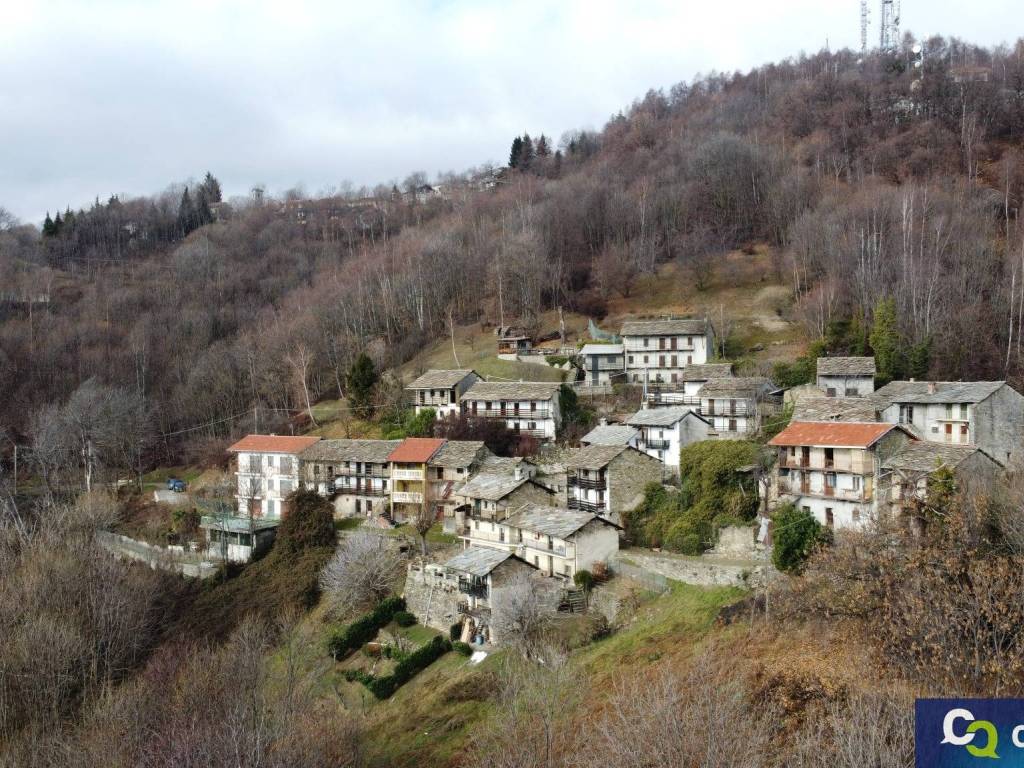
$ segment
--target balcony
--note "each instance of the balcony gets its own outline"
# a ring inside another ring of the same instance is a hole
[[[670,441],[665,439],[643,439],[639,441],[638,446],[640,450],[667,450],[670,446]]]
[[[423,481],[425,478],[424,470],[420,469],[393,469],[390,476],[395,480],[400,481]]]
[[[706,416],[718,416],[722,417],[745,416],[751,416],[756,415],[756,409],[747,404],[738,402],[734,407],[724,403],[720,404],[716,402],[705,407],[701,406],[701,415]]]
[[[567,506],[569,510],[586,512],[599,515],[608,515],[608,508],[606,502],[593,502],[582,499],[570,497],[567,501]]]
[[[396,491],[391,493],[391,499],[393,503],[402,504],[422,504],[424,499],[423,493],[417,492],[402,492]]]
[[[526,408],[515,409],[511,407],[505,408],[492,408],[488,409],[480,407],[476,408],[467,407],[463,409],[467,417],[482,418],[520,419],[535,420],[544,420],[552,418],[552,410],[548,408],[540,408],[533,410]]]
[[[354,467],[349,468],[339,467],[335,467],[335,477],[365,477],[386,478],[390,477],[390,472],[388,466],[373,465],[369,466],[365,465],[360,472]]]
[[[700,398],[694,395],[687,395],[681,392],[665,391],[649,391],[647,399],[649,403],[657,405],[676,406],[686,406],[694,408],[699,408],[700,404]]]
[[[576,476],[569,476],[567,481],[569,487],[577,487],[581,489],[598,490],[607,490],[607,480],[605,477],[597,478],[587,478]]]
[[[779,460],[779,468],[810,471],[825,471],[832,472],[864,474],[864,472],[854,470],[850,464],[846,461],[813,461],[808,458],[783,456]]]
[[[458,589],[460,593],[475,597],[482,599],[487,599],[487,584],[484,582],[472,582],[460,576]]]
[[[357,485],[352,486],[348,485],[336,485],[334,487],[335,492],[340,494],[347,495],[369,496],[380,497],[388,495],[388,489],[381,487]]]
[[[827,486],[821,487],[812,486],[807,483],[799,484],[779,483],[779,493],[783,495],[790,495],[809,496],[821,498],[855,502],[870,502],[873,495],[863,490],[841,489]]]
[[[564,544],[562,545],[549,544],[545,541],[524,540],[519,546],[524,549],[539,553],[562,557],[566,557],[566,548]]]

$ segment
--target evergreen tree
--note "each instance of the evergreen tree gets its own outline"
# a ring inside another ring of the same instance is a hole
[[[929,374],[930,362],[930,339],[912,346],[908,354],[907,369],[907,375],[917,379],[927,379]]]
[[[547,137],[542,133],[536,144],[536,153],[537,157],[542,158],[546,157],[550,155],[550,146]]]
[[[529,170],[535,157],[535,153],[534,144],[529,134],[525,134],[522,138],[521,152],[519,162],[519,166],[521,170]]]
[[[42,226],[42,234],[47,237],[55,235],[54,223],[48,211],[47,213]]]
[[[213,222],[213,215],[208,203],[207,192],[206,188],[201,186],[198,191],[195,209],[196,226],[202,226]]]
[[[63,222],[59,211],[53,222],[53,235],[60,235],[63,229]]]
[[[189,193],[188,186],[184,190],[180,204],[177,219],[177,225],[180,236],[187,236],[194,228],[195,210]]]
[[[810,512],[798,509],[793,504],[787,504],[777,509],[773,516],[773,537],[774,543],[772,555],[773,564],[779,571],[799,573],[809,556],[818,545],[828,541],[828,532],[821,526]]]
[[[200,187],[200,191],[204,193],[208,203],[217,203],[222,202],[222,191],[218,180],[209,172],[207,172]]]
[[[523,142],[522,137],[516,136],[512,142],[509,160],[509,167],[514,169],[519,167],[522,152]]]
[[[901,341],[897,321],[895,300],[890,297],[881,299],[875,307],[874,318],[869,341],[875,357],[878,383],[882,385],[899,378],[903,371],[901,355]]]
[[[348,389],[347,398],[350,406],[355,414],[365,418],[370,415],[374,392],[379,379],[379,375],[371,358],[364,352],[357,357],[346,376]]]

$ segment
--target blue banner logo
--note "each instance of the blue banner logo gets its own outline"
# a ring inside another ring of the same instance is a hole
[[[915,704],[915,765],[919,768],[954,768],[990,766],[994,768],[1024,767],[1024,699],[918,699]]]

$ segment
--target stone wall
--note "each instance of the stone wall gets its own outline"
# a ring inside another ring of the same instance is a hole
[[[738,560],[708,555],[695,557],[630,549],[619,553],[613,565],[613,570],[621,563],[661,577],[697,586],[722,586],[746,588],[757,588],[763,586],[771,576],[773,569],[769,562],[762,560]]]
[[[409,565],[404,591],[404,596],[408,610],[415,615],[420,623],[446,633],[460,617],[457,609],[459,593],[451,584],[442,579],[435,579],[429,571],[425,571],[419,564]]]

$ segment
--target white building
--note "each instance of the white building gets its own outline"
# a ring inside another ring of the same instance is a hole
[[[411,395],[416,414],[427,408],[434,409],[438,419],[459,413],[460,409],[459,405],[462,394],[481,378],[474,370],[429,370],[405,388]]]
[[[712,327],[708,319],[627,320],[623,325],[621,334],[626,358],[625,365],[627,380],[632,383],[678,383],[685,367],[707,363],[714,353],[714,339]]]
[[[641,409],[626,420],[627,425],[638,429],[640,433],[636,448],[664,463],[667,468],[677,474],[679,474],[680,448],[695,442],[710,439],[713,435],[713,427],[709,421],[685,406]]]
[[[832,528],[847,528],[863,526],[875,517],[880,505],[877,481],[884,460],[900,452],[913,438],[906,430],[896,425],[881,423],[835,422],[794,422],[768,443],[779,449],[779,458],[769,492],[769,503],[774,506],[787,501],[809,512],[823,525]]]
[[[615,556],[619,547],[619,526],[594,514],[527,504],[503,521],[483,521],[463,538],[467,547],[484,547],[511,552],[548,575],[553,575],[571,579],[579,570],[591,570],[596,562],[606,563]]]
[[[702,386],[712,379],[724,379],[733,376],[732,365],[728,363],[710,363],[687,366],[679,375],[676,382],[662,385],[649,383],[647,401],[652,407],[684,405],[698,411],[700,407],[699,392]]]
[[[876,391],[872,397],[883,421],[903,425],[917,437],[925,441],[955,445],[971,445],[979,447],[989,456],[1004,466],[1019,459],[1024,449],[1024,398],[1003,381],[985,382],[930,382],[896,381],[888,384]]]
[[[776,411],[767,398],[772,388],[768,379],[753,377],[734,377],[722,379],[712,379],[702,385],[698,393],[700,398],[700,415],[712,425],[716,436],[723,439],[742,439],[759,430],[763,416]]]
[[[875,357],[822,357],[817,359],[817,385],[829,397],[866,397],[875,391],[874,383],[876,372]]]
[[[625,367],[624,346],[620,344],[587,344],[580,350],[579,355],[582,361],[585,376],[582,384],[589,386],[606,386],[620,382],[624,379]]]
[[[257,517],[280,518],[284,511],[284,499],[299,487],[301,477],[300,454],[318,441],[320,437],[263,435],[248,435],[230,447],[227,451],[236,454],[236,496],[239,515]]]
[[[547,441],[555,440],[561,421],[559,393],[561,384],[553,382],[490,382],[478,381],[469,388],[462,397],[461,410],[463,415],[470,418],[499,420],[514,432]]]

